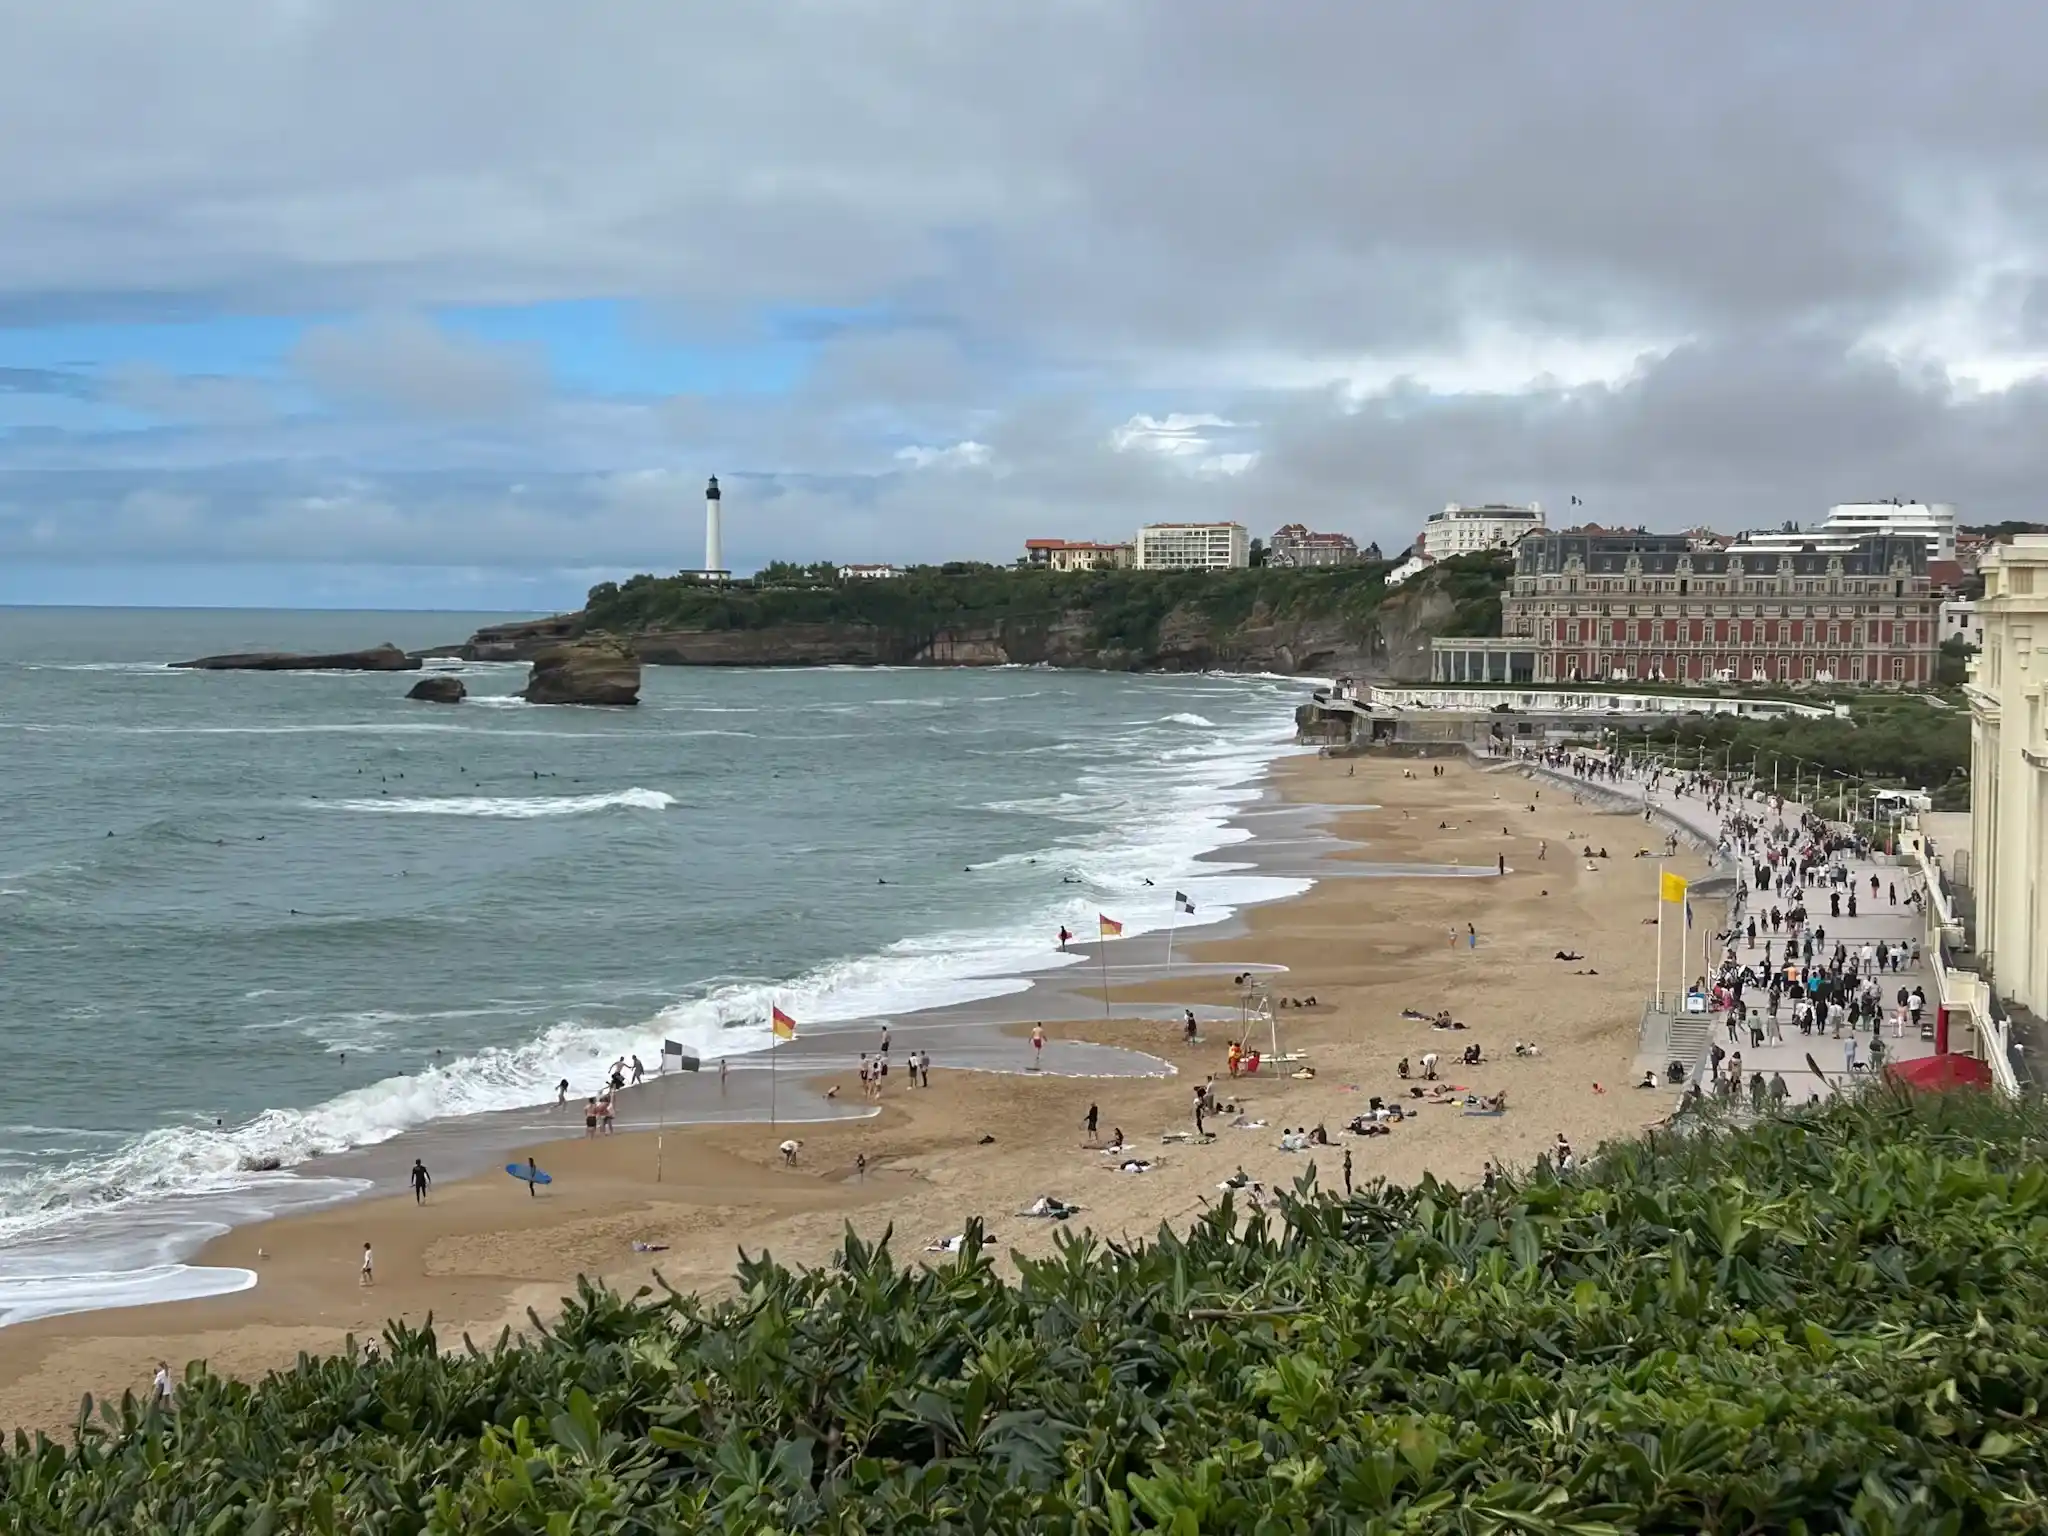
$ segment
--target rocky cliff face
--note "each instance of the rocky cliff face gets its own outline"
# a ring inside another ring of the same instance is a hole
[[[721,666],[926,665],[951,666],[1034,665],[1115,670],[1267,672],[1420,681],[1429,675],[1429,639],[1451,619],[1455,604],[1440,592],[1405,590],[1393,593],[1363,625],[1336,617],[1278,617],[1258,608],[1240,624],[1218,627],[1205,614],[1183,607],[1166,614],[1151,645],[1133,651],[1096,645],[1090,614],[1070,611],[1050,621],[1000,622],[913,633],[865,625],[793,624],[761,629],[643,631],[625,638],[640,662],[656,665]],[[476,660],[532,660],[583,635],[581,614],[570,614],[483,629],[452,653]]]

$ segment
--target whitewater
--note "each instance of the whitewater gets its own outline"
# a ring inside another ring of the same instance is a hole
[[[1300,888],[1229,864],[1237,812],[1290,741],[1299,683],[1278,679],[1100,677],[1037,670],[738,672],[651,669],[640,710],[604,712],[528,707],[513,699],[521,668],[464,665],[478,708],[413,705],[391,677],[209,675],[163,670],[178,655],[230,649],[339,648],[368,634],[416,646],[466,632],[473,616],[135,615],[110,626],[0,614],[0,740],[21,814],[0,830],[0,913],[8,938],[0,1026],[12,1069],[0,1095],[0,1322],[128,1298],[197,1294],[247,1283],[240,1271],[193,1271],[182,1262],[225,1224],[355,1192],[347,1181],[292,1176],[295,1165],[442,1120],[548,1103],[564,1078],[582,1093],[622,1054],[653,1062],[668,1039],[709,1060],[765,1050],[771,1005],[820,1030],[1003,995],[1062,963],[1050,936],[1108,912],[1137,934],[1172,923],[1171,892],[1187,889],[1206,921]]]

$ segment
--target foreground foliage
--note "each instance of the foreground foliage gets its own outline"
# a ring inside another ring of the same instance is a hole
[[[1568,1183],[1538,1174],[1485,1195],[1430,1182],[1331,1200],[1302,1187],[1273,1222],[1220,1209],[1190,1232],[1128,1250],[1075,1239],[1006,1285],[979,1254],[913,1273],[850,1238],[836,1269],[805,1273],[747,1262],[741,1299],[712,1308],[673,1294],[629,1301],[585,1288],[545,1338],[441,1356],[430,1333],[393,1331],[384,1362],[310,1358],[252,1388],[194,1373],[169,1416],[127,1402],[82,1425],[77,1447],[19,1438],[0,1462],[0,1528],[9,1531],[660,1532],[1856,1532],[2043,1530],[2048,1358],[2048,1174],[2037,1161],[2048,1114],[1981,1096],[1873,1097],[1748,1130],[1656,1139],[1608,1150]]]

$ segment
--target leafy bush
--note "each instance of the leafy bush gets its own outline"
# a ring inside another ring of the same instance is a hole
[[[310,1357],[252,1387],[192,1372],[169,1415],[129,1400],[81,1423],[77,1445],[19,1437],[0,1461],[0,1528],[12,1532],[1215,1532],[1951,1532],[2043,1529],[2048,1295],[2048,1113],[1983,1095],[1871,1096],[1739,1131],[1668,1134],[1606,1150],[1567,1182],[1544,1170],[1485,1194],[1430,1181],[1331,1199],[1302,1184],[1273,1219],[1218,1208],[1187,1234],[1126,1248],[1074,1238],[1006,1284],[977,1247],[938,1269],[907,1271],[850,1237],[835,1268],[808,1272],[743,1262],[740,1298],[713,1307],[673,1293],[624,1299],[585,1287],[545,1335],[442,1355],[431,1332],[391,1331],[386,1361]]]

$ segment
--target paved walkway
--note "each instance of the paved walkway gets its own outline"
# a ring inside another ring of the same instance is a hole
[[[1881,854],[1865,859],[1842,856],[1850,871],[1850,884],[1839,887],[1811,886],[1806,895],[1810,923],[1824,932],[1829,953],[1838,940],[1856,951],[1864,944],[1911,947],[1925,932],[1921,912],[1907,900],[1918,879],[1909,867]],[[1697,1069],[1711,1042],[1742,1053],[1744,1073],[1783,1073],[1795,1103],[1815,1094],[1832,1094],[1847,1079],[1844,1041],[1821,1029],[1804,1036],[1791,1023],[1792,999],[1781,1008],[1781,1043],[1753,1046],[1746,1029],[1731,1043],[1723,1013],[1709,1015],[1710,1027],[1687,1066]],[[1699,794],[1677,795],[1666,785],[1646,796],[1642,777],[1591,781],[1547,768],[1553,777],[1646,804],[1653,818],[1718,852],[1718,868],[1746,885],[1753,870],[1723,839],[1724,819]],[[1887,1063],[1933,1055],[1934,1043],[1922,1040],[1909,1023],[1903,1038],[1894,1034],[1897,991],[1919,987],[1929,998],[1923,1019],[1932,1019],[1936,996],[1932,975],[1924,965],[1881,975],[1884,1004],[1883,1038]],[[1758,943],[1746,940],[1746,916],[1789,903],[1775,890],[1752,891],[1731,906],[1731,920],[1738,931],[1731,941],[1742,964],[1760,963],[1768,928],[1760,914]],[[1730,808],[1770,824],[1798,825],[1805,807],[1789,802],[1779,817],[1764,802],[1740,801]],[[1846,915],[1848,890],[1857,891],[1857,917],[1829,917],[1829,890],[1842,890]],[[1861,1067],[1853,1078],[1867,1078],[1871,1036],[1863,1031],[1855,1036]],[[1768,1000],[1749,992],[1752,1022],[1768,1017]],[[1772,957],[1782,965],[1786,941],[1781,931],[1772,947]],[[1825,1075],[1825,1082],[1816,1079],[1806,1060],[1809,1054]],[[1697,973],[1697,941],[1686,981]],[[1871,897],[1870,878],[1874,872],[1880,883],[1875,900]],[[1889,901],[1889,887],[1897,887],[1897,905]]]

